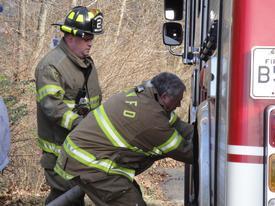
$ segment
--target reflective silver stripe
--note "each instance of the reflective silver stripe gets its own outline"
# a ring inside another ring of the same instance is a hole
[[[64,103],[71,109],[73,109],[75,106],[75,101],[73,100],[63,100]]]
[[[105,111],[103,105],[101,105],[101,106],[94,110],[93,111],[94,116],[100,127],[106,136],[114,146],[119,147],[127,148],[135,152],[141,153],[147,156],[152,155],[160,155],[165,154],[174,149],[177,148],[182,139],[182,137],[178,134],[179,133],[175,130],[171,137],[165,142],[159,146],[158,147],[154,147],[152,151],[146,152],[136,147],[129,144],[116,129],[112,124]]]
[[[83,164],[89,167],[96,168],[110,174],[117,174],[125,176],[131,180],[132,182],[135,174],[134,170],[118,166],[116,163],[108,159],[106,159],[96,160],[95,156],[92,154],[80,148],[73,143],[69,136],[68,135],[64,143],[64,148],[65,150],[69,155]]]
[[[172,112],[171,113],[169,121],[169,125],[172,126],[176,121],[178,117],[177,116],[175,112],[174,111]]]
[[[79,117],[79,115],[75,113],[70,110],[69,110],[65,112],[62,118],[61,125],[63,127],[69,130],[71,130],[73,123],[73,121]]]
[[[57,163],[54,168],[54,171],[62,177],[67,180],[70,180],[74,178],[74,176],[65,171],[60,167],[58,163]]]
[[[103,105],[101,105],[101,106],[94,110],[93,109],[93,113],[98,124],[105,135],[114,146],[118,147],[127,148],[135,152],[141,153],[148,156],[149,155],[152,153],[147,153],[140,149],[136,147],[129,144],[116,129],[113,124],[112,124],[105,111]]]
[[[116,146],[126,148],[128,148],[128,146],[125,140],[123,141],[121,136],[111,124],[108,124],[107,120],[104,118],[102,113],[101,110],[104,109],[102,105],[100,107],[94,110],[94,113],[99,117],[98,122],[100,122],[103,127],[104,133],[108,136],[110,141]]]
[[[151,153],[151,154],[156,155],[162,155],[163,154],[162,151],[155,147],[154,147]]]
[[[100,102],[99,101],[99,95],[92,97],[89,99],[89,103],[92,110],[93,109],[99,106]]]
[[[61,151],[61,146],[55,144],[47,141],[41,138],[38,138],[38,144],[39,146],[43,151],[51,153],[57,156],[59,156],[59,155]]]
[[[165,154],[177,148],[181,142],[183,138],[182,138],[180,134],[175,130],[171,137],[164,143],[161,145],[157,147],[157,148]]]
[[[131,145],[123,138],[112,124],[107,115],[105,112],[103,105],[101,105],[101,106],[94,110],[93,111],[94,116],[100,127],[106,136],[114,146],[119,147],[127,148],[135,152],[138,152],[143,154],[147,156],[150,155],[160,155],[165,154],[172,150],[177,148],[180,143],[182,139],[181,135],[175,130],[171,137],[165,142],[159,146],[158,147],[154,147],[152,151],[146,152],[138,148]]]
[[[45,97],[49,95],[52,95],[56,97],[57,98],[62,99],[64,94],[65,94],[65,92],[62,87],[55,85],[46,85],[44,86],[37,91],[37,101],[39,102]]]
[[[92,109],[96,108],[99,104],[99,95],[95,96],[89,99],[91,100],[88,100],[87,97],[81,99],[81,104],[83,105],[87,105],[84,107],[88,107],[86,108],[90,109],[91,106],[91,110]],[[63,101],[70,109],[74,109],[76,105],[74,100],[63,100]],[[89,106],[90,104],[90,107]]]

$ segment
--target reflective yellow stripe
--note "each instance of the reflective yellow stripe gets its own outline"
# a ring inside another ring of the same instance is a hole
[[[75,101],[73,100],[63,100],[64,103],[71,109],[73,109],[75,106]]]
[[[114,146],[117,147],[127,148],[135,152],[141,153],[145,155],[149,155],[149,153],[147,153],[136,147],[129,144],[116,129],[113,124],[112,124],[105,111],[103,105],[102,105],[92,111],[98,124],[105,135]]]
[[[136,92],[134,91],[132,92],[127,94],[126,96],[129,97],[137,96]]]
[[[73,123],[73,121],[79,117],[79,115],[75,113],[70,110],[69,110],[67,111],[63,114],[63,115],[61,123],[61,126],[69,130],[71,130]]]
[[[101,105],[101,106],[94,110],[93,112],[98,123],[100,127],[107,137],[112,143],[114,146],[119,147],[127,148],[131,146],[125,141],[125,140],[119,133],[112,124],[107,115],[105,112],[103,105]]]
[[[182,139],[182,138],[176,130],[173,134],[166,142],[161,145],[157,147],[154,147],[152,151],[146,152],[136,147],[129,144],[116,129],[113,124],[112,124],[105,111],[103,105],[101,105],[101,106],[94,110],[93,109],[93,113],[98,124],[105,135],[109,140],[115,147],[120,147],[127,148],[135,152],[141,153],[147,156],[152,155],[160,155],[165,154],[177,148],[180,143]]]
[[[65,93],[65,92],[60,86],[54,85],[46,85],[44,86],[37,91],[37,101],[39,102],[45,97],[49,95],[51,95],[59,99],[62,99]]]
[[[61,31],[66,32],[71,34],[76,35],[78,31],[77,29],[74,29],[70,27],[63,25],[60,26]]]
[[[164,143],[161,145],[157,147],[163,154],[165,154],[177,148],[181,142],[183,138],[182,138],[180,134],[175,130],[171,137]]]
[[[92,19],[99,13],[100,13],[100,10],[98,9],[91,9],[88,13],[89,18]]]
[[[72,33],[72,30],[74,30],[70,27],[63,25],[61,26],[60,27],[60,28],[63,32]]]
[[[169,121],[169,125],[172,126],[176,121],[178,117],[174,111],[172,112],[171,113]]]
[[[90,19],[93,19],[95,15],[91,12],[88,12],[88,15]]]
[[[152,151],[151,150],[150,154],[155,155],[161,155],[164,153],[156,147],[154,147]]]
[[[90,109],[91,106],[91,109],[93,109],[99,106],[99,95],[93,97],[91,97],[89,101],[86,97],[84,103],[84,104],[88,104],[84,107],[88,107],[86,108]],[[64,103],[71,109],[75,108],[76,105],[74,100],[63,100]],[[88,106],[90,105],[90,107]]]
[[[100,101],[99,95],[92,97],[89,99],[89,103],[92,110],[93,109],[99,106],[100,104],[99,99]]]
[[[114,146],[117,147],[127,148],[135,152],[141,153],[147,156],[152,155],[160,155],[165,154],[177,148],[182,140],[182,138],[180,134],[175,130],[171,137],[165,142],[159,146],[153,148],[153,150],[148,152],[144,152],[144,151],[136,147],[129,144],[116,129],[113,124],[112,124],[105,111],[103,105],[102,105],[92,111],[98,124],[101,129],[105,135]]]
[[[84,21],[84,16],[81,14],[79,14],[76,19],[76,22],[80,22],[83,23]]]
[[[41,149],[46,152],[51,153],[57,156],[59,156],[59,155],[61,151],[61,146],[55,144],[47,141],[41,138],[38,138],[38,144]]]
[[[114,162],[108,159],[105,159],[97,160],[94,155],[80,148],[71,140],[69,136],[68,135],[63,145],[64,148],[68,155],[69,155],[78,161],[85,165],[89,167],[98,169],[105,172],[109,174],[115,174],[122,175],[128,178],[129,178],[132,182],[135,174],[135,171],[127,168],[121,167]]]
[[[69,19],[73,20],[75,14],[76,13],[72,11],[68,16]]]
[[[76,176],[71,175],[67,172],[62,169],[59,165],[58,163],[57,163],[54,168],[54,171],[66,180],[70,180],[74,178]]]

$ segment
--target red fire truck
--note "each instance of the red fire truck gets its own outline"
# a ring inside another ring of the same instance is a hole
[[[185,199],[186,205],[196,204],[202,206],[262,206],[275,206],[275,0],[165,0],[165,14],[166,22],[163,26],[163,38],[164,44],[168,45],[172,54],[180,56],[185,64],[192,65],[193,72],[192,79],[192,101],[190,107],[190,122],[196,122],[198,138],[195,142],[198,159],[193,166],[186,166],[186,178]]]

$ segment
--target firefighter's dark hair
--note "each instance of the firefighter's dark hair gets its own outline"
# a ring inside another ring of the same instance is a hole
[[[152,78],[151,82],[154,86],[158,92],[159,95],[161,95],[165,92],[170,96],[174,97],[178,96],[181,92],[185,92],[186,91],[186,87],[180,78],[176,75],[172,73],[167,72],[163,72]]]

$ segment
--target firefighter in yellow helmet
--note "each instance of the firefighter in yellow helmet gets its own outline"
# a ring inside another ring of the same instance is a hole
[[[73,183],[78,184],[95,203],[98,206],[112,205],[113,206],[142,206],[146,205],[143,199],[138,185],[134,180],[134,176],[144,171],[156,160],[167,157],[173,158],[176,160],[191,163],[193,162],[192,140],[193,134],[193,126],[182,121],[177,117],[174,111],[180,104],[185,90],[185,86],[177,76],[171,73],[163,72],[153,78],[153,79],[133,88],[114,95],[103,104],[88,114],[86,118],[69,134],[64,142],[61,153],[58,159],[54,170],[65,179],[69,180]]]
[[[102,13],[97,9],[88,10],[86,7],[79,6],[72,9],[66,16],[64,23],[60,24],[56,24],[64,34],[58,46],[45,55],[38,65],[35,72],[37,96],[38,143],[43,152],[41,164],[44,169],[46,180],[51,189],[50,193],[46,199],[45,203],[47,204],[71,188],[71,184],[58,176],[53,169],[61,150],[61,146],[69,132],[86,116],[88,112],[96,108],[100,105],[102,97],[101,90],[99,85],[97,72],[92,59],[89,55],[94,36],[98,34],[102,33],[103,19]],[[71,205],[84,205],[84,200],[82,196],[81,198]]]

